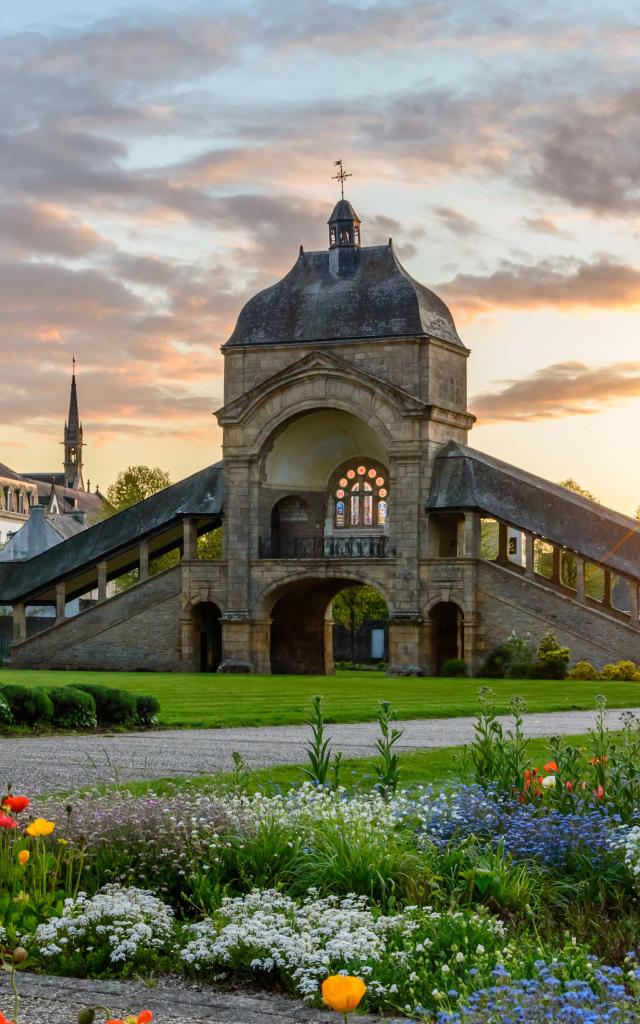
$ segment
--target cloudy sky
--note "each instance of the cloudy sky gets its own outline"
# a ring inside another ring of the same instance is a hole
[[[606,503],[631,513],[640,502],[638,431],[640,424],[640,75],[640,14],[637,3],[600,0],[590,3],[506,0],[426,0],[234,0],[77,3],[73,0],[25,0],[4,6],[0,31],[0,353],[0,461],[22,471],[56,467],[72,352],[76,352],[88,476],[104,488],[129,463],[161,464],[177,479],[219,457],[219,434],[212,413],[222,396],[220,351],[247,296],[287,272],[302,242],[308,250],[326,245],[326,220],[336,197],[332,161],[341,155],[352,174],[347,193],[362,219],[364,245],[393,238],[409,271],[448,300],[468,348],[471,408],[479,418],[469,443],[556,481],[571,474]]]

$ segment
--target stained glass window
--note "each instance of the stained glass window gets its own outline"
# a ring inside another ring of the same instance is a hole
[[[339,528],[380,528],[385,526],[388,518],[388,490],[386,470],[381,465],[361,463],[358,465],[344,466],[337,471],[333,479],[332,490],[334,505],[334,525]]]

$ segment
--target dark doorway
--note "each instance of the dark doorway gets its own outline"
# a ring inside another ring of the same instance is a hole
[[[435,661],[436,673],[440,673],[443,665],[447,660],[464,657],[463,644],[463,614],[460,608],[452,602],[440,602],[431,609],[431,620],[433,624],[433,634],[435,653]]]
[[[195,650],[200,672],[216,672],[221,662],[221,612],[217,605],[211,602],[204,602],[196,605],[194,612],[195,644]]]

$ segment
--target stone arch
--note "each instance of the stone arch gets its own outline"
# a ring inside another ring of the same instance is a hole
[[[390,617],[394,614],[394,604],[390,588],[387,584],[386,572],[381,573],[381,578],[358,568],[354,560],[354,567],[345,569],[343,564],[333,575],[330,568],[325,571],[321,577],[308,569],[289,571],[282,577],[269,583],[258,592],[253,603],[253,614],[255,618],[264,619],[269,617],[277,600],[289,588],[290,584],[326,582],[340,583],[342,587],[360,585],[369,586],[378,591],[388,606]]]
[[[382,588],[376,581],[354,578],[351,573],[341,572],[334,577],[299,574],[298,578],[272,588],[264,595],[271,618],[270,645],[270,662],[272,674],[331,674],[333,670],[333,638],[332,621],[329,615],[331,601],[341,590],[358,583],[366,583],[378,591],[390,607]]]
[[[440,674],[443,665],[447,660],[464,657],[464,610],[458,602],[440,599],[430,602],[429,615],[429,624],[431,629],[433,649],[433,657],[436,673]]]

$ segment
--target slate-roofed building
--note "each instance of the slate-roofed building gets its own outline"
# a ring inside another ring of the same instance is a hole
[[[330,215],[327,250],[300,253],[288,275],[247,302],[223,351],[225,363],[224,405],[216,413],[223,430],[223,460],[105,522],[96,525],[25,562],[0,564],[0,594],[14,606],[16,629],[11,658],[20,666],[320,673],[332,670],[331,601],[344,588],[361,582],[375,588],[387,603],[390,672],[411,674],[439,672],[449,658],[463,657],[472,671],[514,630],[537,640],[550,628],[577,658],[599,664],[623,657],[640,660],[638,523],[467,445],[474,418],[467,410],[466,363],[468,355],[446,303],[405,271],[392,245],[363,246],[360,219],[344,198]],[[24,615],[28,604],[54,607],[56,621],[39,635],[27,638]],[[223,524],[224,543],[221,558],[199,558],[198,537]],[[66,614],[67,602],[94,588],[98,602],[71,620]],[[137,583],[109,599],[107,582],[135,569]],[[159,556],[178,549],[181,560],[156,573]],[[82,438],[74,425],[73,445],[81,452]]]

